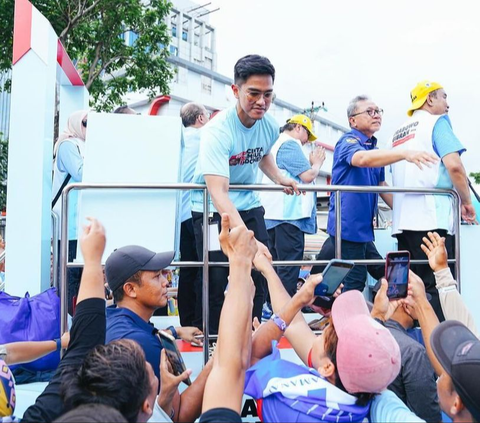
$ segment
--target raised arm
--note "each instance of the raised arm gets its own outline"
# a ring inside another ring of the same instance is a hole
[[[229,287],[222,310],[220,320],[217,346],[214,358],[213,368],[207,381],[205,388],[202,411],[205,412],[215,408],[228,408],[240,414],[244,386],[245,372],[249,364],[251,344],[251,317],[254,291],[255,289],[250,275],[253,259],[257,251],[257,245],[252,231],[247,230],[245,226],[237,226],[229,232],[230,220],[228,214],[222,214],[222,229],[219,237],[222,249],[229,259],[230,267]]]
[[[275,162],[273,157],[270,153],[263,156],[262,160],[259,162],[259,166],[263,173],[276,184],[281,185],[285,187],[284,192],[287,194],[300,194],[300,191],[298,190],[296,181],[290,178],[286,178],[280,171]]]

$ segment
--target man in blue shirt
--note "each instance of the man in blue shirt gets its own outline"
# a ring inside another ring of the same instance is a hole
[[[285,192],[289,193],[298,192],[295,181],[281,174],[270,153],[271,148],[278,137],[279,128],[274,118],[267,114],[273,98],[273,86],[276,70],[267,58],[256,55],[248,55],[238,60],[234,69],[233,93],[237,101],[236,105],[221,112],[202,129],[200,149],[193,182],[206,184],[212,201],[209,205],[210,223],[218,234],[221,213],[229,213],[232,228],[243,224],[254,232],[260,252],[270,255],[265,245],[268,239],[261,205],[257,193],[250,191],[229,191],[229,184],[252,184],[256,182],[259,167],[273,182],[287,187]],[[224,291],[227,284],[228,269],[217,267],[209,270],[209,301],[210,331],[217,334],[220,314],[224,299]],[[198,257],[203,257],[203,191],[192,191],[192,212]],[[265,294],[265,279],[257,272],[252,272],[256,288],[253,312],[260,320]],[[227,261],[226,256],[219,250],[209,253],[210,261]]]
[[[200,130],[209,120],[210,115],[203,105],[191,102],[184,105],[181,109],[180,114],[184,128],[183,133],[184,147],[182,153],[182,182],[187,183],[192,182],[200,144]],[[181,267],[180,271],[178,289],[178,305],[180,322],[181,326],[196,326],[200,328],[202,323],[201,308],[202,285],[201,270],[197,268]],[[182,198],[180,245],[181,261],[199,261],[196,249],[191,210],[190,191],[183,191]]]
[[[127,246],[115,250],[109,257],[105,264],[105,273],[108,284],[112,292],[117,307],[107,309],[106,343],[121,339],[129,339],[137,342],[142,348],[145,354],[146,361],[150,363],[156,376],[160,381],[160,354],[163,346],[157,335],[158,330],[149,321],[157,308],[165,306],[167,302],[167,281],[165,277],[166,269],[174,258],[174,252],[155,253],[145,248],[138,246]],[[193,383],[182,395],[182,414],[190,410],[189,417],[181,421],[188,421],[192,417],[192,422],[200,413],[204,384],[212,366],[206,366]],[[191,343],[202,332],[194,327],[181,327],[175,328],[171,326],[165,330],[170,333],[176,338],[180,338]],[[178,391],[173,406],[178,416],[179,398]]]
[[[419,168],[437,161],[434,155],[426,152],[381,150],[377,148],[377,139],[373,136],[381,127],[383,111],[368,96],[357,96],[350,103],[347,110],[347,114],[351,131],[344,134],[336,144],[334,153],[332,173],[332,185],[380,186],[386,185],[384,171],[384,166],[403,160],[416,164]],[[373,225],[373,219],[377,208],[378,194],[372,193],[351,193],[343,192],[341,196],[341,237],[342,259],[366,259],[367,244],[374,240]],[[327,230],[330,236],[325,242],[316,258],[320,260],[328,260],[334,258],[334,250],[336,229],[335,220],[335,193],[331,193]],[[355,266],[344,282],[344,290],[357,289],[361,291],[364,289],[367,270],[365,266]],[[381,194],[382,199],[392,208],[392,194]],[[324,266],[314,266],[311,274],[323,271]]]

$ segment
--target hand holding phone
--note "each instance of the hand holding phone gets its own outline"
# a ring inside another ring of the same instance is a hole
[[[180,352],[178,349],[175,339],[171,335],[167,333],[162,331],[158,331],[157,335],[159,336],[161,342],[166,353],[167,358],[172,368],[174,376],[178,376],[182,374],[182,373],[186,371],[186,367]],[[190,377],[183,381],[189,386],[191,385]]]
[[[353,262],[339,259],[332,259],[322,273],[323,277],[323,281],[316,287],[314,294],[318,297],[313,304],[319,307],[326,308],[331,307],[332,297],[338,288],[344,281],[354,266]]]
[[[389,252],[386,257],[385,276],[388,282],[387,296],[389,299],[406,298],[408,291],[408,280],[410,264],[410,253],[407,251],[397,251],[395,252]]]

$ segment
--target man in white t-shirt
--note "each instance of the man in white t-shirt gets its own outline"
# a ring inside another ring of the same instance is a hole
[[[256,55],[248,55],[238,60],[234,69],[234,83],[232,89],[237,102],[235,106],[221,112],[202,129],[199,155],[193,183],[206,183],[212,201],[209,206],[210,222],[218,226],[223,213],[229,213],[232,228],[243,224],[254,231],[260,252],[270,255],[266,247],[268,238],[263,216],[264,212],[257,193],[252,191],[229,191],[229,184],[255,184],[259,167],[274,183],[287,187],[285,191],[290,194],[298,192],[295,181],[284,176],[277,167],[270,151],[279,134],[279,127],[274,118],[266,114],[272,102],[275,70],[268,58]],[[228,268],[210,268],[209,278],[210,300],[210,331],[216,334],[225,290],[227,284]],[[192,191],[192,213],[198,255],[202,258],[203,232],[203,193],[199,191]],[[265,279],[257,272],[252,273],[256,288],[253,315],[260,318],[265,292]],[[211,251],[210,261],[227,261],[226,256],[220,251]]]
[[[407,113],[409,118],[394,134],[391,147],[395,151],[422,150],[438,156],[442,160],[420,170],[414,165],[405,161],[392,164],[393,178],[393,185],[397,187],[439,188],[449,189],[455,188],[460,197],[462,218],[469,223],[474,223],[476,219],[475,209],[471,200],[466,173],[460,157],[465,149],[453,132],[448,113],[449,107],[445,90],[438,82],[422,81],[411,91],[412,104]],[[422,239],[427,236],[427,232],[434,231],[446,238],[446,244],[449,257],[454,257],[453,216],[452,202],[450,197],[443,195],[395,194],[393,198],[393,223],[392,234],[397,237],[399,250],[410,250],[411,259],[426,259],[426,255],[421,249]],[[427,292],[432,296],[432,305],[441,321],[444,319],[440,304],[434,276],[429,266],[425,265],[412,265],[412,270],[421,277],[425,284]]]

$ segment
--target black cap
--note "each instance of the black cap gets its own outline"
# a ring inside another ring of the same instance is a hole
[[[170,265],[174,257],[174,251],[156,253],[141,246],[131,245],[114,250],[105,263],[105,271],[107,282],[111,290],[114,291],[120,287],[132,276],[139,271],[143,270],[150,271],[156,271],[164,269]]]
[[[480,340],[464,325],[458,321],[451,320],[443,322],[433,330],[431,337],[431,344],[435,355],[444,369],[451,378],[456,391],[469,411],[476,420],[480,422],[480,389],[478,389],[478,385],[480,378]]]

